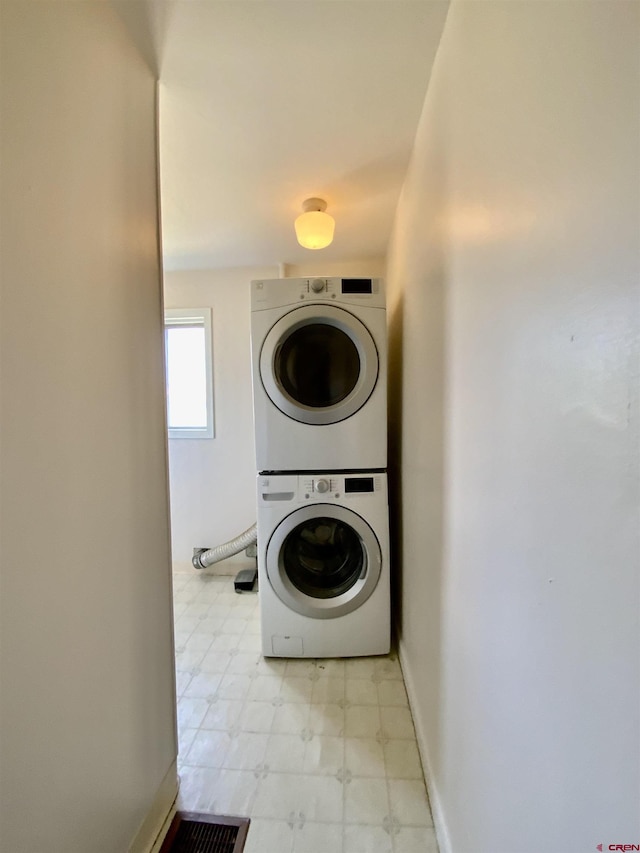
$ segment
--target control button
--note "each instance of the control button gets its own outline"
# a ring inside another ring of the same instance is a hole
[[[320,279],[314,279],[311,283],[311,288],[313,292],[318,293],[322,292],[325,288],[325,282]]]
[[[321,493],[325,493],[329,490],[330,486],[329,480],[321,479],[315,482],[314,487],[315,491]]]

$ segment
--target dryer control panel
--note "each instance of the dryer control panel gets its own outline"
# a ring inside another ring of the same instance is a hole
[[[251,302],[253,311],[302,303],[310,301],[317,302],[334,302],[338,304],[367,304],[381,309],[386,306],[382,279],[373,278],[310,277],[308,278],[288,278],[265,280],[255,280],[251,282]]]

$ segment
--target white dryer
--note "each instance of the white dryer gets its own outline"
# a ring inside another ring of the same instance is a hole
[[[387,480],[386,474],[376,472],[338,473],[316,472],[301,474],[259,475],[257,479],[258,501],[258,561],[262,647],[265,656],[314,658],[387,654],[390,648],[390,582]]]
[[[323,471],[385,469],[387,464],[387,336],[384,289],[381,279],[313,278],[251,281],[251,326],[254,414],[257,467],[259,471]]]

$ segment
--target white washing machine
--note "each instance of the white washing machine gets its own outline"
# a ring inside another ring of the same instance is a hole
[[[387,332],[384,288],[381,279],[314,278],[251,281],[251,326],[254,414],[257,467],[259,471],[323,471],[385,469],[387,464]]]
[[[390,650],[390,582],[387,474],[376,472],[340,473],[260,474],[257,479],[258,503],[257,509],[259,593],[263,655],[279,657],[343,657],[384,654]]]

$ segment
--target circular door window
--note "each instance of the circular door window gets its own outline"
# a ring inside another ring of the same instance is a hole
[[[364,325],[349,312],[330,306],[305,306],[291,312],[277,322],[268,333],[261,352],[260,367],[263,384],[270,398],[283,413],[300,422],[318,425],[338,422],[352,415],[362,407],[374,389],[378,374],[378,360],[376,347],[370,334]]]
[[[282,548],[283,568],[293,585],[302,592],[315,598],[334,598],[346,592],[356,583],[366,566],[366,558],[360,537],[349,525],[338,519],[320,516],[300,523],[287,535]]]
[[[274,369],[277,383],[291,399],[310,408],[325,408],[339,404],[347,398],[357,386],[361,368],[358,350],[351,337],[339,328],[325,323],[309,323],[299,327],[285,338],[274,359]]]
[[[381,554],[378,542],[370,527],[356,514],[346,508],[327,505],[314,505],[297,510],[285,519],[274,532],[267,548],[267,572],[271,583],[278,596],[292,609],[304,615],[320,618],[329,618],[342,615],[356,609],[371,595],[378,581],[381,568]]]

